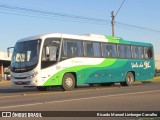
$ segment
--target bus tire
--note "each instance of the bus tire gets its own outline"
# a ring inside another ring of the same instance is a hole
[[[47,87],[43,86],[36,86],[37,90],[40,91],[46,91],[47,89]]]
[[[128,72],[126,75],[126,77],[125,82],[121,82],[119,83],[123,86],[132,86],[134,82],[134,76],[132,72]]]
[[[70,73],[66,73],[63,77],[62,82],[62,89],[65,91],[69,91],[75,88],[75,79],[74,75]]]

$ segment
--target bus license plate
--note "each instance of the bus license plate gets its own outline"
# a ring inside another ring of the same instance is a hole
[[[22,85],[24,83],[22,81],[18,81],[17,83],[18,85]]]

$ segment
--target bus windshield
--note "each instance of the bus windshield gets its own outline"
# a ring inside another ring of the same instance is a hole
[[[40,47],[41,40],[33,40],[29,41],[17,42],[14,49],[12,57],[11,66],[11,71],[16,72],[25,72],[33,69],[38,63],[38,59],[39,55]]]

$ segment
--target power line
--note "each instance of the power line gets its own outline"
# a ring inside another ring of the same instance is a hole
[[[56,20],[62,20],[75,22],[86,23],[93,24],[106,25],[108,23],[109,25],[110,20],[95,18],[86,17],[82,16],[71,15],[67,14],[54,12],[39,10],[32,9],[20,7],[12,6],[1,4],[0,3],[0,8],[3,10],[8,11],[10,12],[3,12],[1,11],[0,13],[6,14],[10,14],[15,15],[31,17],[47,19]],[[158,33],[160,33],[160,31],[158,30],[156,30],[149,28],[133,25],[128,24],[120,22],[116,22],[117,24],[125,26],[134,28],[144,30],[153,32]],[[116,16],[122,7],[125,1],[126,0],[124,0],[118,10],[115,16]],[[19,12],[20,13],[15,13],[15,12]],[[67,19],[69,20],[66,20]]]
[[[137,35],[140,36],[147,36],[151,37],[151,36],[155,38],[160,39],[160,35],[154,32],[141,29],[136,29],[133,27],[134,28],[122,25],[118,25],[118,28],[116,29],[124,29],[130,31],[132,31],[135,35],[136,33],[136,37]],[[152,34],[148,34],[148,32],[152,32]],[[121,32],[121,30],[117,30],[120,32]]]
[[[125,1],[126,0],[123,0],[122,4],[121,5],[116,13],[114,17],[116,17],[118,13],[122,7]]]
[[[156,33],[160,33],[160,31],[158,30],[157,30],[150,28],[144,27],[133,25],[128,24],[119,22],[116,22],[117,24],[130,27],[143,30],[148,31],[155,32]]]
[[[90,21],[103,22],[109,21],[108,22],[110,21],[108,20],[96,18],[94,18],[79,16],[66,14],[62,13],[53,12],[38,10],[25,8],[19,7],[10,6],[6,5],[0,4],[0,8],[1,8],[9,10],[13,10],[24,11],[22,12],[26,11],[25,12],[35,13],[49,15],[53,15],[57,16],[70,18],[77,19],[81,19]]]
[[[56,20],[60,21],[58,20],[64,21],[75,22],[86,23],[93,24],[102,25],[106,25],[106,21],[105,23],[93,21],[85,21],[83,20],[79,21],[75,19],[71,19],[59,18],[55,17],[57,18],[55,18],[51,16],[41,16],[37,15],[39,16],[35,15],[26,14],[22,13],[24,14],[20,13],[16,13],[4,12],[0,12],[0,13],[4,14],[8,14],[22,16],[30,17],[34,18],[38,18],[51,20],[55,20],[58,21]]]

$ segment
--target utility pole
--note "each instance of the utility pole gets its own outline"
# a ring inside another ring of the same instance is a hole
[[[112,28],[112,36],[115,37],[114,28],[115,22],[115,18],[114,11],[111,12],[112,22],[111,20]]]
[[[115,18],[119,12],[123,5],[126,0],[123,0],[122,4],[121,5],[115,15],[114,16],[114,11],[111,12],[112,22],[111,20],[112,28],[112,36],[115,37],[115,33],[114,29],[115,23]]]

